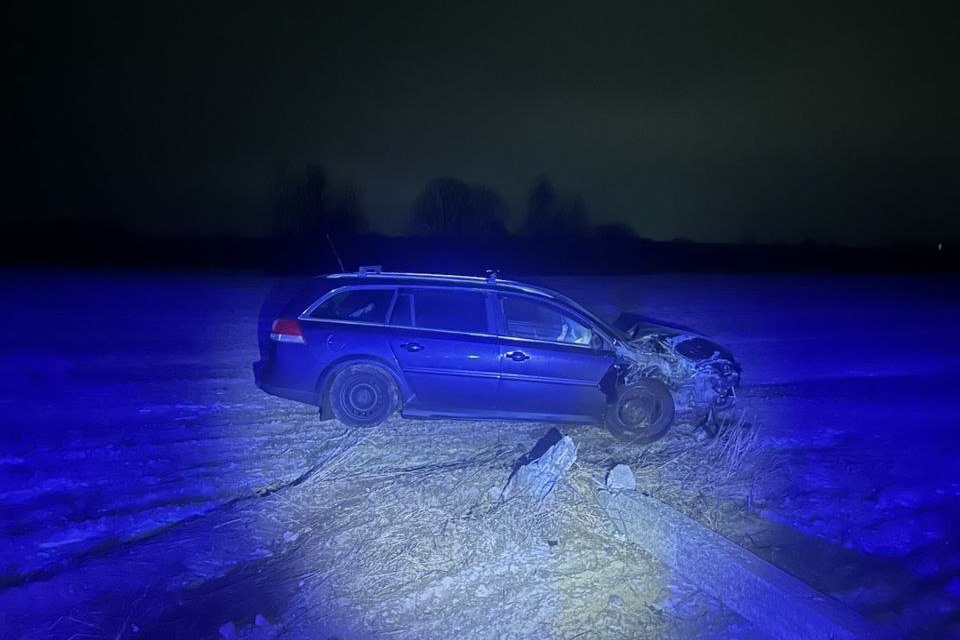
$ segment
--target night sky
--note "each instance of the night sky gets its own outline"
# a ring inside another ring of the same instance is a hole
[[[445,174],[492,187],[507,199],[518,227],[526,196],[539,174],[549,176],[563,193],[583,196],[593,223],[626,222],[642,236],[716,241],[816,240],[858,244],[899,241],[960,241],[960,24],[951,3],[763,3],[486,3],[260,3],[256,5],[154,2],[40,4],[9,17],[5,74],[9,98],[5,208],[13,218],[115,219],[135,229],[164,233],[267,233],[271,228],[271,185],[312,163],[325,165],[336,183],[357,182],[372,229],[392,234],[407,231],[410,205],[427,181]]]

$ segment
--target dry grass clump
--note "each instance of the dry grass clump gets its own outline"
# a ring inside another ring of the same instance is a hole
[[[297,576],[303,586],[291,612],[317,611],[336,612],[342,622],[377,630],[384,637],[417,638],[478,637],[605,637],[663,637],[665,612],[655,606],[665,589],[664,568],[638,548],[619,539],[596,502],[596,479],[588,468],[576,465],[541,503],[523,496],[504,501],[498,499],[514,460],[529,447],[544,425],[518,430],[515,426],[491,439],[488,424],[477,438],[464,438],[462,430],[448,438],[429,431],[418,433],[407,424],[401,429],[384,428],[346,438],[302,486],[299,495],[323,496],[322,504],[292,500],[287,516],[304,528],[303,563],[312,565]]]
[[[636,478],[639,490],[675,508],[715,530],[722,532],[727,525],[745,515],[752,507],[760,489],[772,479],[775,470],[772,458],[763,446],[762,429],[755,423],[747,420],[745,412],[739,412],[723,421],[715,438],[707,438],[703,431],[684,424],[679,425],[666,437],[650,445],[612,445],[609,439],[585,433],[589,440],[583,462],[590,471],[596,483],[602,483],[608,470],[617,463],[629,464]]]
[[[773,469],[769,455],[763,449],[758,426],[746,420],[745,412],[740,413],[722,422],[717,437],[701,441],[691,434],[681,434],[674,438],[668,438],[645,449],[637,456],[634,470],[640,489],[718,531],[722,531],[726,522],[748,511],[761,484],[769,479]]]

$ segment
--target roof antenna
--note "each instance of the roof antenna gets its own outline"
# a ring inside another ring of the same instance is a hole
[[[341,274],[345,272],[345,268],[333,242],[329,233],[326,233],[326,237],[331,247],[335,257],[340,267]]]

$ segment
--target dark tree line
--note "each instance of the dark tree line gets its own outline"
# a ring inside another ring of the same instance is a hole
[[[274,185],[277,229],[281,236],[311,239],[329,234],[342,235],[353,235],[367,230],[366,218],[361,206],[359,188],[352,184],[336,187],[330,184],[324,169],[318,166],[310,166],[303,174],[292,181],[283,176],[279,177]]]
[[[526,214],[521,229],[523,235],[559,238],[564,237],[582,237],[587,235],[589,228],[587,210],[582,198],[578,196],[562,197],[547,177],[541,176],[535,184],[528,198]]]
[[[328,235],[339,237],[356,235],[367,230],[367,220],[360,201],[360,190],[354,185],[332,186],[323,167],[312,166],[292,180],[286,177],[278,179],[275,185],[276,217],[278,232],[283,236],[306,243]],[[410,211],[410,233],[416,236],[432,236],[461,241],[489,241],[508,236],[509,208],[501,196],[489,187],[445,176],[432,180],[421,191]],[[580,196],[562,194],[546,176],[540,176],[530,191],[519,227],[519,233],[523,236],[556,240],[581,238],[589,236],[611,239],[637,237],[629,226],[619,223],[595,227],[590,224],[587,207]]]
[[[460,240],[475,239],[490,239],[507,235],[506,219],[508,215],[508,208],[500,196],[490,188],[476,184],[468,184],[452,177],[442,177],[429,182],[414,203],[412,211],[412,230],[415,235],[428,235]]]

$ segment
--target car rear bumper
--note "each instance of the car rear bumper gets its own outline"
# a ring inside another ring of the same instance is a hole
[[[272,370],[268,362],[261,361],[253,362],[253,371],[256,384],[259,388],[268,394],[283,398],[297,401],[316,406],[318,405],[316,394],[313,389],[303,389],[293,388],[279,384],[273,379]]]

